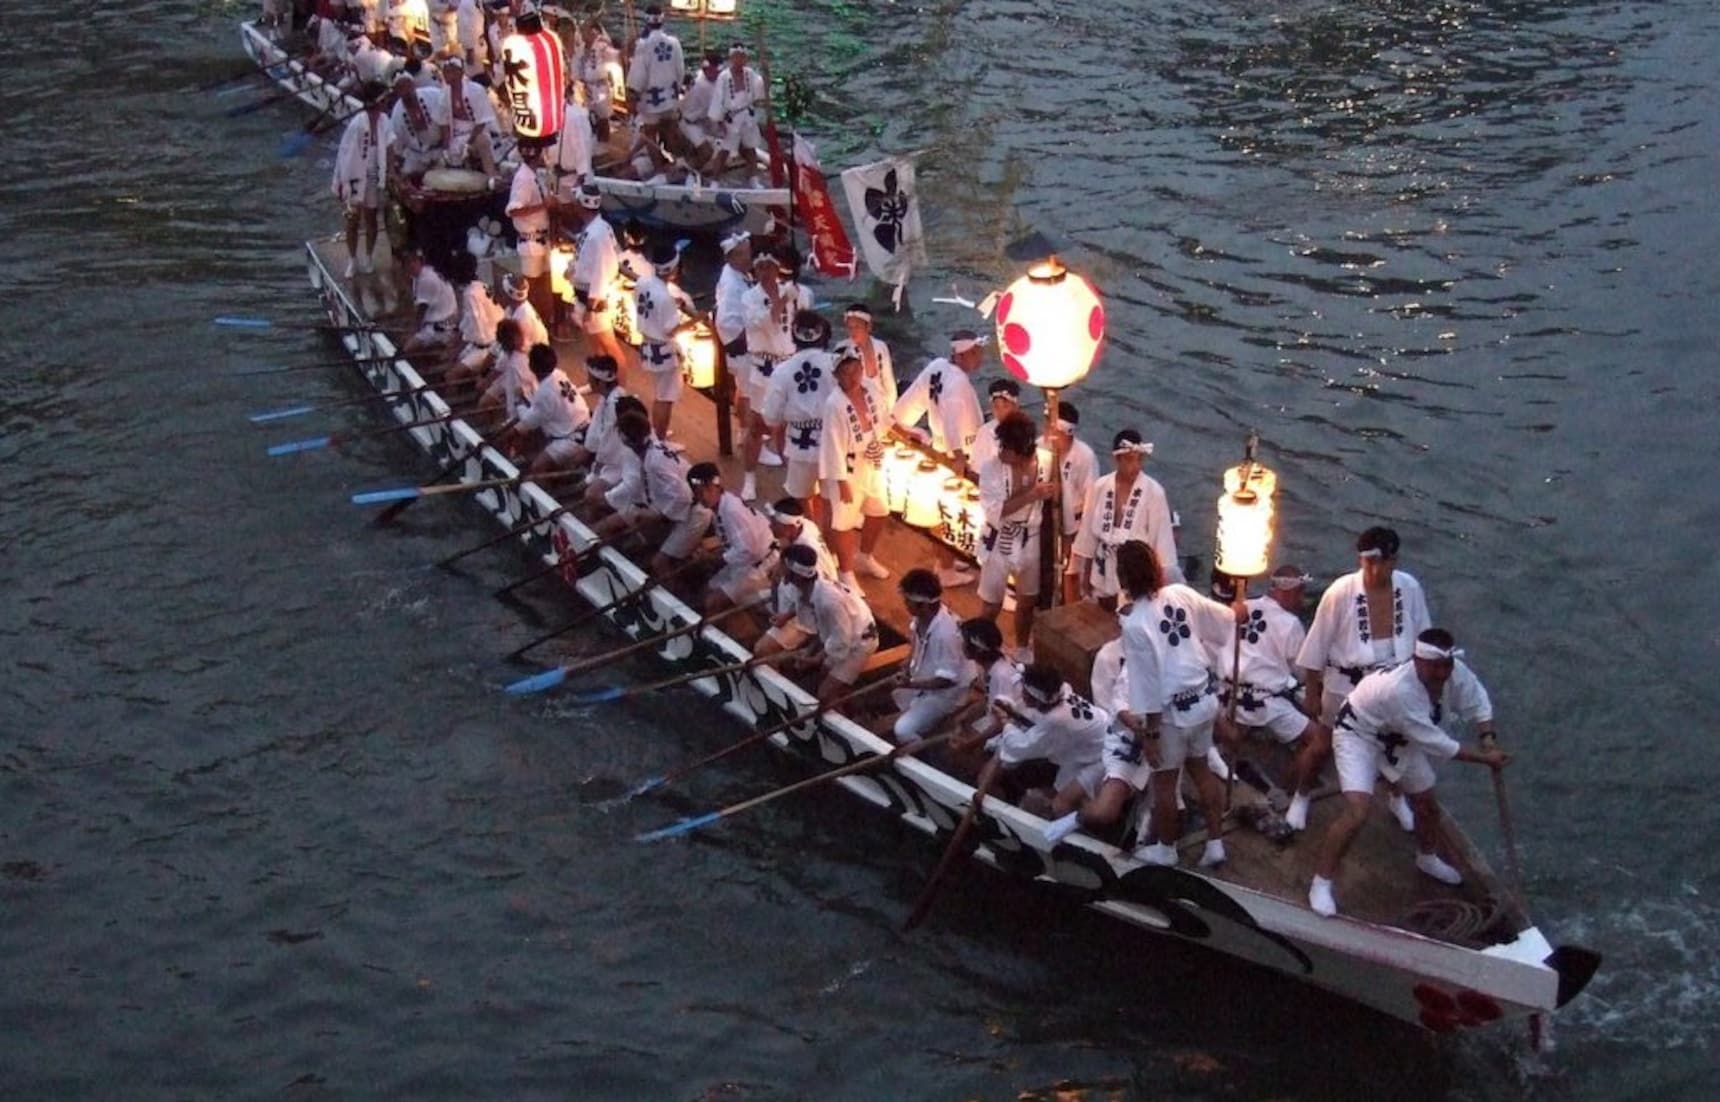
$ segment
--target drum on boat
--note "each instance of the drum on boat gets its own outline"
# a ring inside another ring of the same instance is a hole
[[[486,216],[505,218],[506,192],[491,190],[489,178],[482,172],[464,168],[437,167],[425,172],[419,190],[420,202],[411,220],[413,241],[425,250],[427,259],[445,273],[456,256],[467,252],[468,233]]]

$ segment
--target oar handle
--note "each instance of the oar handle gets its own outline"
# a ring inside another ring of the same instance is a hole
[[[902,929],[906,932],[915,929],[928,914],[940,891],[947,873],[964,846],[987,796],[1002,771],[998,759],[994,758],[988,762],[970,803],[944,852],[911,912],[904,921]]]
[[[713,614],[701,616],[687,624],[632,643],[619,649],[580,663],[562,667],[569,674],[579,673],[604,666],[629,655],[648,648],[654,648],[673,639],[697,632],[755,606],[760,602],[753,600]]]
[[[767,655],[754,655],[745,660],[710,667],[639,685],[625,687],[619,695],[605,699],[618,699],[661,690],[720,675],[742,671],[795,655],[804,650],[804,646]]]

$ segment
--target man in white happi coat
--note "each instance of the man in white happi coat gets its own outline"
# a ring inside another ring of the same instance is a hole
[[[1310,796],[1330,746],[1328,730],[1307,715],[1295,697],[1301,687],[1296,662],[1307,633],[1298,616],[1304,605],[1307,577],[1296,565],[1283,565],[1273,572],[1266,595],[1246,601],[1247,617],[1215,657],[1216,671],[1221,679],[1220,703],[1227,706],[1236,694],[1236,731],[1222,712],[1216,724],[1221,742],[1238,746],[1243,729],[1263,730],[1279,743],[1296,748],[1297,755],[1288,780],[1292,798],[1285,819],[1294,830],[1305,830]]]
[[[395,160],[394,170],[415,183],[428,169],[442,165],[446,142],[446,103],[444,91],[439,87],[419,87],[408,74],[401,72],[394,80],[395,102],[390,119],[395,139],[391,152]]]
[[[1462,874],[1439,856],[1441,810],[1434,795],[1435,777],[1434,762],[1452,759],[1502,768],[1510,757],[1497,748],[1491,703],[1483,685],[1463,661],[1449,631],[1432,627],[1418,634],[1410,661],[1389,670],[1367,673],[1340,707],[1332,743],[1346,806],[1327,834],[1309,894],[1310,908],[1327,917],[1337,913],[1332,887],[1347,848],[1368,817],[1376,784],[1381,777],[1402,787],[1414,807],[1418,870],[1448,885],[1462,884]],[[1479,732],[1480,744],[1475,750],[1465,747],[1439,727],[1451,715],[1471,722]]]
[[[410,279],[415,312],[414,331],[402,348],[404,354],[447,353],[458,337],[459,306],[457,297],[450,283],[429,263],[421,250],[411,249],[404,253],[404,269]]]
[[[1179,583],[1163,584],[1160,564],[1148,544],[1130,540],[1116,549],[1116,570],[1126,606],[1119,610],[1129,705],[1118,717],[1127,737],[1115,739],[1106,752],[1106,780],[1096,800],[1095,819],[1125,802],[1128,793],[1152,785],[1152,811],[1146,843],[1136,851],[1137,858],[1149,864],[1176,865],[1182,824],[1176,794],[1179,772],[1185,771],[1196,789],[1209,824],[1223,824],[1224,792],[1207,764],[1218,707],[1212,659],[1240,621],[1243,606],[1226,607]],[[1199,862],[1205,868],[1226,860],[1224,844],[1216,835],[1210,836]]]
[[[466,62],[456,53],[443,61],[441,71],[445,87],[446,108],[444,114],[447,129],[444,162],[451,167],[461,167],[481,171],[492,180],[499,180],[494,142],[500,134],[497,113],[486,89],[467,76]]]
[[[973,760],[971,754],[1002,729],[1003,711],[995,706],[1001,701],[1018,708],[1021,704],[1021,669],[1006,652],[1001,632],[994,621],[981,616],[961,621],[960,632],[964,655],[975,667],[975,687],[979,689],[986,706],[984,711],[969,724],[967,732],[952,741],[950,755],[957,771],[966,776],[976,775],[984,759]]]
[[[783,442],[782,453],[785,465],[784,492],[798,500],[821,522],[828,523],[827,505],[818,494],[818,459],[825,401],[835,386],[834,372],[835,358],[828,350],[832,327],[823,317],[810,310],[801,310],[795,315],[792,334],[797,351],[779,363],[771,377],[761,406],[756,411]]]
[[[997,456],[998,451],[996,431],[1000,421],[1012,413],[1020,411],[1020,384],[1012,378],[998,378],[988,383],[986,390],[990,416],[980,427],[976,434],[968,456],[971,469],[977,472]]]
[[[737,156],[755,163],[763,162],[758,152],[762,145],[759,122],[765,91],[763,80],[748,64],[748,52],[744,44],[736,42],[729,49],[729,63],[717,77],[713,89],[707,116],[717,150],[708,170],[711,176],[720,176]]]
[[[1081,599],[1077,578],[1078,571],[1073,552],[1073,543],[1084,519],[1087,497],[1098,476],[1098,462],[1094,449],[1077,435],[1080,418],[1079,410],[1072,402],[1059,401],[1057,421],[1044,433],[1054,460],[1059,464],[1061,523],[1057,562],[1064,566],[1061,582],[1064,603],[1075,603]]]
[[[571,315],[586,337],[588,350],[609,355],[623,363],[624,353],[613,331],[612,320],[619,303],[618,275],[620,248],[613,230],[601,213],[602,193],[594,182],[587,181],[578,188],[575,202],[570,209],[576,231],[574,241],[575,255],[566,272],[575,300]]]
[[[521,271],[526,281],[527,295],[540,320],[553,316],[553,296],[549,271],[550,225],[553,192],[544,169],[542,147],[535,142],[522,142],[519,147],[520,164],[512,177],[506,209],[515,231]]]
[[[911,654],[900,688],[892,690],[892,699],[899,712],[891,731],[896,742],[905,743],[931,735],[964,706],[978,671],[965,655],[958,619],[942,601],[942,588],[931,569],[915,568],[904,573],[898,589],[910,617]]]
[[[545,154],[545,162],[555,187],[558,201],[572,201],[576,189],[593,177],[593,158],[596,147],[596,139],[590,111],[575,97],[570,97],[565,109],[564,123]]]
[[[812,309],[812,294],[807,288],[782,278],[782,261],[771,252],[756,255],[753,266],[754,285],[743,294],[741,303],[749,358],[747,393],[750,415],[743,447],[743,468],[745,475],[742,497],[756,498],[756,473],[758,465],[781,466],[783,461],[773,430],[760,412],[777,364],[794,354],[793,321],[799,312]]]
[[[986,340],[965,328],[952,334],[950,356],[932,359],[899,396],[891,412],[892,421],[947,457],[958,472],[978,477],[970,458],[982,421],[979,401],[971,380],[981,363]],[[941,583],[948,589],[973,583],[977,575],[956,563],[953,555],[941,542],[935,550],[935,562]],[[929,432],[920,432],[913,428],[924,417]]]
[[[1408,661],[1418,635],[1433,624],[1422,586],[1412,575],[1396,568],[1400,543],[1396,531],[1377,525],[1364,531],[1356,540],[1359,570],[1336,579],[1323,593],[1296,664],[1303,670],[1306,689],[1303,708],[1332,730],[1340,707],[1354,686],[1371,671],[1389,669]],[[1402,794],[1394,791],[1390,801],[1391,810],[1405,831],[1414,829],[1413,810]]]
[[[588,508],[602,508],[605,504],[605,494],[619,484],[624,473],[623,445],[616,427],[620,415],[628,406],[644,412],[644,406],[619,385],[619,367],[611,357],[599,355],[586,358],[586,371],[591,390],[592,419],[586,428],[572,462],[573,467],[590,467],[584,498]]]
[[[489,362],[496,338],[496,327],[505,315],[504,309],[492,296],[482,280],[477,278],[477,260],[469,253],[458,254],[461,312],[458,332],[463,342],[456,368],[447,376],[450,380],[479,373]]]
[[[680,101],[678,129],[693,164],[701,168],[709,163],[714,151],[714,147],[710,117],[710,108],[717,80],[723,69],[723,56],[722,51],[713,49],[705,52],[700,68],[688,83]]]
[[[819,576],[832,580],[838,577],[836,560],[826,546],[821,531],[806,515],[802,505],[797,499],[785,497],[764,509],[779,554],[773,578],[773,599],[769,628],[754,649],[754,653],[761,656],[799,648],[810,636],[810,629],[801,624],[798,616],[799,590],[787,577],[781,553],[794,545],[804,545],[814,553]]]
[[[839,356],[834,368],[837,387],[827,398],[820,434],[819,475],[831,515],[831,542],[838,560],[843,583],[860,592],[856,571],[863,568],[870,577],[889,573],[872,557],[888,513],[882,474],[884,413],[874,391],[865,385],[859,359],[850,352]]]
[[[1115,608],[1119,590],[1114,561],[1116,547],[1133,539],[1145,542],[1154,549],[1156,559],[1167,572],[1166,582],[1181,582],[1171,511],[1162,485],[1142,472],[1143,461],[1154,449],[1135,429],[1124,429],[1115,435],[1112,446],[1114,471],[1097,478],[1090,487],[1072,547],[1074,568],[1082,597],[1094,599],[1104,607]]]
[[[736,398],[736,417],[743,429],[750,424],[750,403],[748,398],[751,358],[748,353],[743,299],[751,283],[753,256],[750,234],[743,230],[737,230],[722,238],[720,245],[725,259],[716,284],[712,313],[718,337],[723,344]]]
[[[502,409],[508,419],[513,420],[533,398],[537,384],[536,376],[530,371],[529,348],[550,347],[542,344],[528,346],[524,341],[522,328],[514,319],[505,318],[497,325],[497,339],[493,360],[493,372],[485,379],[486,385],[478,401],[478,410]]]
[[[877,625],[865,600],[857,591],[819,574],[818,556],[811,547],[796,543],[781,551],[784,577],[796,593],[796,616],[813,649],[801,664],[816,665],[821,673],[816,695],[820,703],[828,703],[852,688],[879,645]]]
[[[692,487],[686,479],[690,468],[681,452],[653,434],[645,414],[626,410],[619,415],[616,429],[624,446],[624,472],[620,484],[606,493],[605,501],[615,512],[594,526],[599,536],[612,539],[629,530],[643,532],[646,544],[657,548],[651,558],[651,573],[661,580],[681,562],[693,555],[711,525],[712,511],[695,500]]]
[[[551,345],[539,344],[528,350],[528,365],[537,382],[531,398],[519,414],[514,427],[503,442],[505,447],[521,449],[531,434],[535,433],[539,445],[526,474],[534,476],[565,469],[570,465],[590,417],[589,409],[574,383],[559,366],[557,355]]]
[[[432,49],[436,55],[456,55],[458,49],[457,0],[428,0],[429,14],[429,33]]]
[[[1029,647],[1040,586],[1043,503],[1054,497],[1055,487],[1046,479],[1038,458],[1037,427],[1028,415],[1017,411],[1007,414],[997,428],[998,452],[979,469],[978,490],[986,522],[981,541],[984,551],[977,591],[988,617],[995,618],[1001,613],[1012,575],[1015,598],[1013,625],[1016,647],[1023,652]]]
[[[1069,691],[1063,679],[1052,666],[1035,663],[1022,669],[1020,684],[1021,706],[1001,702],[995,706],[1006,718],[1001,730],[986,743],[994,758],[981,770],[979,785],[984,785],[990,772],[1043,760],[1057,768],[1050,790],[1029,790],[1018,801],[1025,811],[1055,820],[1071,814],[1089,798],[1103,779],[1102,750],[1110,718],[1108,711]]]
[[[710,511],[714,530],[719,540],[721,564],[706,584],[703,605],[704,614],[711,615],[733,606],[752,603],[769,592],[777,563],[778,551],[769,520],[724,487],[717,464],[702,462],[692,466],[687,476],[696,503]]]
[[[360,94],[366,108],[348,122],[335,157],[332,190],[343,207],[345,240],[349,258],[344,274],[349,279],[357,272],[370,272],[378,231],[378,216],[387,188],[389,149],[392,143],[392,129],[386,114],[386,88],[378,82],[368,82],[362,88]],[[363,250],[359,250],[359,231],[362,226],[364,237]]]
[[[684,391],[684,370],[675,335],[697,317],[698,312],[691,298],[675,281],[679,267],[680,254],[671,244],[661,243],[654,247],[650,259],[650,270],[639,278],[633,289],[634,311],[641,343],[639,352],[640,364],[652,382],[651,420],[654,431],[660,436],[667,436],[674,407]]]
[[[899,398],[898,385],[894,372],[892,355],[886,342],[874,335],[874,320],[872,312],[865,303],[854,302],[845,307],[843,319],[849,343],[861,359],[865,379],[879,394],[885,408],[893,411]]]
[[[608,142],[615,95],[615,75],[620,71],[620,55],[599,19],[594,15],[581,25],[579,42],[569,60],[568,69],[590,114],[594,135],[599,142]]]
[[[662,9],[654,4],[646,8],[644,34],[635,44],[627,79],[631,102],[643,133],[660,141],[662,128],[673,123],[678,110],[681,88],[685,76],[685,63],[681,44],[677,37],[665,30]]]
[[[524,346],[528,348],[536,344],[551,342],[548,330],[536,308],[530,300],[530,282],[522,276],[509,273],[504,275],[501,281],[506,317],[516,322],[521,328]]]

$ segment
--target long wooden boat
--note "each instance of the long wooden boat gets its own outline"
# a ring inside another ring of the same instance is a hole
[[[613,219],[636,219],[645,223],[699,233],[721,233],[738,226],[754,233],[766,233],[773,210],[782,211],[790,202],[787,188],[757,188],[744,186],[659,184],[599,175],[593,179],[605,194],[605,212]],[[274,84],[320,115],[339,120],[362,109],[357,99],[288,55],[281,46],[252,21],[240,23],[241,43],[247,55]]]
[[[1048,845],[1045,820],[989,795],[976,818],[977,857],[992,867],[1055,889],[1144,932],[1181,939],[1282,973],[1425,1029],[1443,1032],[1547,1014],[1574,998],[1591,976],[1599,958],[1583,948],[1555,948],[1503,888],[1480,854],[1453,826],[1450,841],[1468,881],[1462,889],[1446,888],[1412,872],[1409,836],[1380,820],[1362,832],[1349,866],[1367,868],[1366,885],[1340,887],[1349,916],[1322,919],[1307,908],[1305,894],[1320,828],[1336,816],[1335,801],[1317,801],[1302,843],[1282,849],[1260,834],[1234,828],[1225,836],[1232,860],[1218,870],[1148,867],[1113,845],[1080,833]],[[331,322],[344,328],[343,345],[368,383],[386,397],[395,420],[418,422],[447,415],[449,408],[366,314],[353,284],[336,277],[348,259],[340,240],[307,243],[309,277]],[[918,759],[900,758],[871,773],[839,781],[851,794],[946,844],[976,795],[971,785]],[[635,639],[694,622],[698,614],[614,548],[604,548],[574,582],[579,595],[595,607],[644,590],[645,598],[608,614],[615,627]],[[555,563],[557,543],[587,549],[596,537],[545,488],[528,481],[469,495],[498,523],[509,528],[543,517],[546,525],[518,538],[519,545],[547,565]],[[759,667],[693,681],[698,690],[741,724],[758,728],[812,713],[815,698],[774,669]],[[824,768],[888,754],[893,745],[834,709],[773,737],[776,747]],[[441,466],[466,456],[458,477],[467,482],[518,476],[517,468],[464,419],[455,418],[409,429],[412,440]],[[666,643],[660,659],[688,672],[744,661],[749,649],[714,626]],[[1476,919],[1467,933],[1418,931],[1407,918],[1431,899],[1448,910],[1467,908]],[[925,559],[924,535],[892,521],[880,555],[900,568]],[[689,391],[677,416],[677,440],[709,432],[715,407],[700,392]],[[868,597],[883,624],[906,622],[892,583],[868,583]],[[961,613],[978,599],[968,590],[946,595]]]

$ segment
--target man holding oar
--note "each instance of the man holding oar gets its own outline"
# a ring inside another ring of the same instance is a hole
[[[515,427],[504,437],[503,446],[511,450],[520,449],[527,433],[535,433],[542,442],[528,469],[528,475],[533,476],[569,468],[578,446],[579,435],[590,421],[589,409],[573,383],[559,367],[557,355],[552,346],[540,343],[528,352],[528,363],[536,384],[532,397],[517,417]]]
[[[605,494],[605,502],[615,512],[597,523],[595,530],[600,537],[613,538],[629,530],[647,530],[647,542],[658,546],[651,560],[651,572],[661,578],[694,553],[711,524],[712,510],[696,501],[688,477],[689,467],[681,453],[656,437],[645,414],[631,409],[620,416],[616,427],[622,443],[624,471],[621,482]]]
[[[816,665],[821,675],[815,694],[821,703],[834,699],[856,683],[868,659],[878,650],[879,638],[876,623],[862,595],[820,574],[818,555],[810,546],[795,544],[782,551],[783,574],[796,599],[796,619],[808,638],[816,638],[812,657],[800,661],[804,665]],[[754,653],[772,653],[764,647],[769,640],[774,649],[781,649],[768,634]]]
[[[692,467],[688,475],[696,503],[711,512],[713,525],[721,544],[721,566],[707,583],[703,605],[706,614],[714,613],[734,605],[751,603],[769,589],[778,558],[777,547],[769,521],[724,487],[716,463],[702,462]]]

